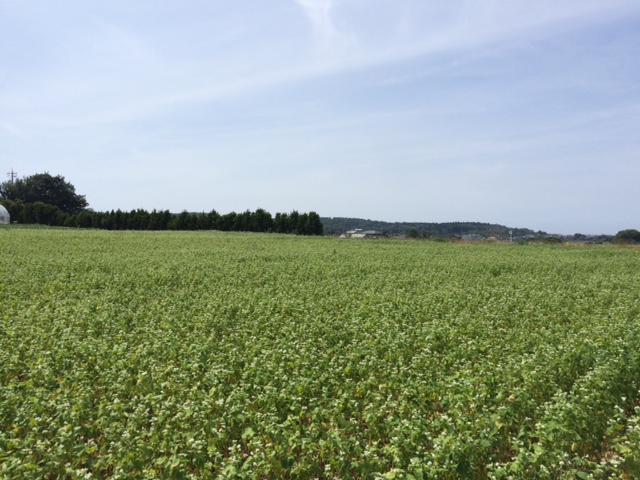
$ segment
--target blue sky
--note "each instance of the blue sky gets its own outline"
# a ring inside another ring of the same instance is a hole
[[[263,208],[271,212],[316,211],[319,215],[422,222],[480,221],[558,233],[611,233],[640,226],[640,8],[638,0],[493,0],[477,1],[381,0],[87,1],[0,0],[0,164],[3,176],[13,168],[21,176],[44,172],[64,175],[96,210],[144,208],[228,213]]]

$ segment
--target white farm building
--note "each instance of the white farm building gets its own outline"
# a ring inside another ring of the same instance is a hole
[[[356,229],[354,230],[350,230],[340,236],[339,238],[368,238],[366,239],[388,237],[383,231],[369,230]]]
[[[9,224],[10,222],[10,217],[9,213],[5,207],[1,205],[0,206],[0,224]]]

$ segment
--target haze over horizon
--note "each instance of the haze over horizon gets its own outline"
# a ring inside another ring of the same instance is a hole
[[[351,217],[393,222],[484,222],[556,233],[611,234],[630,228],[639,229],[640,181],[640,2],[629,0],[443,2],[407,0],[317,0],[148,2],[0,1],[0,164],[3,175],[13,169],[20,177],[45,172],[66,177],[97,211],[131,208],[235,212],[263,208],[270,212],[315,211],[323,217]]]

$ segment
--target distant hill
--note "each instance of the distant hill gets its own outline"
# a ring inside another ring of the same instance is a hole
[[[320,217],[323,225],[325,234],[340,234],[352,229],[365,229],[380,230],[390,235],[407,235],[413,230],[421,236],[447,237],[455,235],[478,235],[485,237],[508,238],[511,230],[514,237],[521,237],[533,235],[546,235],[546,233],[523,228],[514,228],[501,225],[476,222],[425,223],[399,222],[388,222],[356,218],[336,217]]]

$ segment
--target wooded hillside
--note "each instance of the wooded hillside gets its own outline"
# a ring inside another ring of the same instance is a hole
[[[401,222],[388,222],[356,218],[338,217],[321,217],[325,234],[339,234],[352,229],[369,229],[380,230],[390,235],[407,235],[413,230],[422,236],[444,236],[476,234],[485,237],[508,237],[511,230],[514,236],[537,235],[544,235],[546,232],[538,232],[525,228],[514,228],[501,225],[476,222],[423,223]]]

